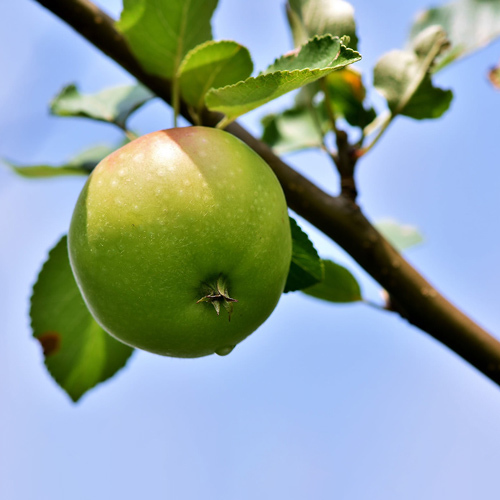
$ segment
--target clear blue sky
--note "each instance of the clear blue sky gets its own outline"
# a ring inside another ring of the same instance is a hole
[[[361,305],[333,306],[296,294],[284,297],[269,321],[228,356],[188,360],[164,358],[143,352],[136,354],[123,371],[73,405],[46,372],[39,346],[31,337],[28,314],[30,288],[49,250],[65,231],[83,179],[28,181],[0,168],[0,310],[3,318],[0,340],[0,498],[7,500],[134,500],[138,498],[188,500],[304,500],[426,500],[494,498],[498,495],[500,454],[500,389],[449,351],[393,315]],[[492,332],[500,336],[498,297],[500,274],[499,202],[500,172],[498,156],[500,96],[486,81],[486,70],[500,58],[499,43],[439,74],[438,83],[456,92],[452,107],[443,119],[419,123],[401,117],[391,128],[384,139],[359,167],[360,201],[372,219],[391,217],[420,227],[426,243],[408,251],[408,258],[451,299]],[[64,85],[76,81],[85,93],[131,80],[123,71],[33,1],[20,0],[6,4],[0,18],[1,76],[0,85],[0,156],[27,163],[59,163],[91,144],[116,142],[121,136],[108,125],[48,116],[47,103]],[[214,23],[216,38],[235,39],[249,47],[258,70],[290,48],[282,0],[220,0]],[[370,70],[381,53],[403,45],[412,15],[429,4],[423,1],[355,1],[363,60],[360,65],[370,82]],[[318,154],[290,155],[289,162],[333,192],[337,180],[329,163]],[[309,231],[322,255],[336,259],[351,267],[369,297],[378,301],[379,288],[349,258],[317,231]],[[142,133],[171,126],[171,112],[159,102],[147,105],[131,122]],[[98,3],[116,15],[120,1],[104,0]],[[243,120],[256,131],[261,109]]]

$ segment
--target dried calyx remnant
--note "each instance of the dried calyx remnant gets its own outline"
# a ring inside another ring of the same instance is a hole
[[[203,283],[202,291],[205,295],[196,302],[198,303],[207,302],[212,304],[218,316],[220,313],[221,304],[225,308],[228,313],[229,321],[230,321],[233,310],[233,304],[239,301],[230,297],[227,288],[226,279],[220,274],[215,283],[210,284],[208,283]]]

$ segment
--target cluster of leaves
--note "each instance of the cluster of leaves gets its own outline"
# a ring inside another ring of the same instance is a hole
[[[326,148],[329,143],[328,134],[336,133],[339,126],[345,126],[360,138],[356,143],[359,157],[371,149],[395,117],[401,115],[416,119],[439,118],[449,107],[453,96],[451,91],[441,89],[433,84],[433,75],[450,63],[469,54],[500,36],[500,3],[496,0],[461,0],[438,8],[433,8],[419,14],[411,29],[407,45],[403,50],[393,50],[383,55],[373,69],[373,86],[387,101],[387,110],[379,113],[367,102],[370,94],[365,87],[361,73],[350,67],[330,74],[319,83],[305,88],[298,94],[293,106],[279,113],[265,116],[262,121],[264,128],[263,139],[279,154],[310,148]],[[357,49],[358,39],[352,5],[343,0],[289,0],[287,12],[295,43],[298,47],[309,35],[327,33],[340,36],[349,35],[351,48]],[[497,81],[498,70],[493,69],[490,74],[492,82]]]
[[[311,147],[327,149],[328,135],[337,133],[340,125],[357,133],[356,147],[360,156],[370,149],[397,114],[417,119],[440,117],[448,108],[453,94],[434,86],[432,76],[439,69],[500,34],[500,14],[496,0],[463,0],[439,9],[432,9],[420,17],[412,29],[408,47],[385,54],[374,67],[374,86],[387,100],[387,111],[379,114],[367,101],[367,92],[360,73],[348,66],[360,60],[353,6],[344,0],[288,0],[287,14],[295,46],[293,51],[278,58],[264,70],[252,77],[253,65],[249,50],[236,41],[212,41],[211,18],[218,0],[124,0],[123,12],[117,24],[135,56],[147,72],[172,81],[174,111],[178,111],[181,98],[188,107],[194,123],[200,123],[204,108],[224,114],[218,127],[223,127],[240,116],[288,92],[299,89],[293,106],[263,119],[263,139],[280,154]],[[65,236],[51,251],[33,290],[31,313],[33,333],[43,346],[47,368],[57,382],[75,401],[96,384],[110,377],[125,364],[133,350],[109,337],[93,319],[80,294],[70,269]],[[285,292],[300,290],[311,296],[332,302],[355,302],[363,300],[360,286],[350,271],[330,260],[320,258],[307,236],[294,220],[290,218],[293,240],[293,256]],[[126,125],[129,116],[155,96],[141,85],[112,88],[90,95],[81,94],[74,84],[64,88],[51,103],[51,112],[60,116],[86,118],[110,123],[124,132],[126,141],[137,137]],[[27,178],[74,174],[88,175],[102,158],[121,145],[113,147],[93,147],[60,166],[36,165],[27,167],[9,163],[15,171]],[[416,229],[385,220],[378,227],[398,249],[402,249],[419,242],[421,238]],[[461,19],[472,10],[479,13],[477,5],[496,20],[487,34],[473,23],[466,34],[458,29]],[[85,362],[91,355],[93,363]]]

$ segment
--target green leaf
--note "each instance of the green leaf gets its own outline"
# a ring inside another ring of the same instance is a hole
[[[347,68],[342,70],[331,73],[326,78],[326,83],[330,101],[336,115],[343,116],[350,125],[357,127],[364,128],[375,119],[376,113],[373,107],[365,107],[364,102],[366,95],[366,91],[360,73],[350,68]]]
[[[409,48],[420,58],[424,60],[432,53],[431,70],[440,53],[444,53],[449,50],[451,46],[446,32],[440,25],[432,25],[420,32],[412,41]]]
[[[347,45],[353,49],[357,50],[358,39],[356,33],[356,28],[354,16],[354,9],[352,5],[346,1],[342,0],[289,0],[287,6],[287,15],[294,39],[295,46],[300,46],[308,39],[316,35],[329,34],[340,37],[345,35],[349,36],[350,41]]]
[[[286,71],[288,72],[317,69],[322,70],[327,74],[334,70],[342,68],[357,61],[361,59],[360,53],[346,47],[339,38],[329,35],[315,36],[300,47],[289,53],[275,60],[262,74],[267,74]]]
[[[75,402],[87,391],[99,383],[113,376],[119,369],[123,367],[134,350],[130,347],[117,341],[105,332],[95,321],[88,310],[79,291],[70,266],[67,249],[67,239],[65,235],[50,252],[33,289],[30,312],[33,335],[42,345],[47,369],[55,380]]]
[[[194,47],[212,38],[210,19],[217,5],[217,0],[124,0],[124,6],[120,20],[117,25],[127,39],[132,51],[147,72],[170,79],[176,76],[179,67],[186,54]]]
[[[362,300],[361,290],[357,281],[349,270],[329,260],[322,260],[324,271],[324,277],[323,281],[311,287],[302,290],[305,294],[327,301],[341,303],[360,301]]]
[[[40,165],[22,166],[3,160],[8,166],[18,174],[24,177],[31,178],[42,178],[69,175],[88,175],[102,159],[111,153],[119,147],[112,148],[102,145],[97,145],[77,155],[66,163],[60,166]]]
[[[500,35],[500,2],[496,0],[460,0],[443,6],[429,9],[419,14],[411,30],[410,37],[412,41],[421,32],[428,27],[434,25],[441,25],[446,32],[452,44],[452,49],[439,60],[436,70],[488,44]]]
[[[315,81],[327,75],[333,71],[344,67],[361,59],[359,53],[345,47],[338,38],[327,35],[314,38],[293,53],[279,58],[264,72],[257,77],[251,77],[241,82],[218,89],[211,89],[206,96],[206,104],[209,109],[224,113],[227,118],[226,122],[232,121],[241,115],[291,91]]]
[[[316,250],[306,234],[302,230],[294,219],[290,217],[290,223],[292,238],[292,257],[291,264],[284,291],[284,293],[300,290],[319,282],[323,279],[323,269],[321,261]]]
[[[51,112],[56,115],[60,116],[83,117],[115,124],[124,130],[128,118],[132,113],[154,97],[154,94],[144,87],[140,85],[114,87],[105,89],[95,94],[81,94],[75,85],[73,84],[67,86],[55,97],[51,103]]]
[[[446,41],[441,39],[432,46],[429,53],[424,56],[422,52],[418,54],[412,50],[394,50],[384,55],[377,63],[374,70],[374,85],[377,89],[386,99],[393,115],[400,114],[417,119],[438,118],[449,108],[453,95],[450,90],[444,90],[433,86],[429,71],[435,58],[431,56],[440,52]]]
[[[186,102],[197,109],[201,109],[204,105],[205,95],[210,88],[217,88],[236,83],[249,77],[254,69],[250,54],[244,46],[232,41],[209,41],[192,49],[186,56],[179,69],[181,94]]]
[[[312,148],[319,148],[322,144],[322,133],[326,132],[328,121],[324,116],[319,125],[313,115],[314,110],[304,106],[301,106],[290,109],[278,114],[268,115],[262,119],[264,130],[262,140],[270,146],[278,154],[283,154],[303,149]],[[322,132],[317,129],[321,126]],[[318,108],[317,113],[322,112]]]
[[[405,250],[422,242],[424,239],[423,237],[416,227],[409,225],[403,225],[391,219],[388,219],[377,222],[375,226],[390,243],[399,251]]]

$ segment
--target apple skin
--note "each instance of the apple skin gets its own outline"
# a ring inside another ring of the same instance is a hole
[[[187,358],[228,353],[266,320],[276,306],[283,291],[291,260],[291,236],[286,202],[280,185],[271,169],[254,151],[229,133],[207,127],[187,127],[154,132],[134,140],[102,160],[90,176],[79,197],[73,214],[68,237],[70,262],[79,288],[90,311],[101,326],[115,338],[134,347],[162,355]],[[212,303],[198,301],[207,294],[207,284],[215,284],[220,277],[226,282],[228,295],[235,300],[231,316],[222,306],[218,315]]]

